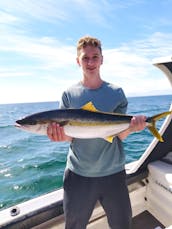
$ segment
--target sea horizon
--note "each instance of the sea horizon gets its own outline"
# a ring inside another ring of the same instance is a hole
[[[15,101],[17,102],[10,102],[4,103],[0,103],[0,105],[5,105],[20,104],[24,104],[39,103],[52,103],[61,101],[59,100],[51,100],[53,101],[48,100],[46,101],[28,101],[24,102],[24,101],[22,102],[18,101],[20,102]],[[168,96],[172,95],[168,93],[166,94],[157,94],[153,95],[155,94],[151,95],[152,94],[148,95],[150,94],[146,95],[130,95],[125,97],[130,98],[134,98],[147,97],[151,97],[164,96]]]

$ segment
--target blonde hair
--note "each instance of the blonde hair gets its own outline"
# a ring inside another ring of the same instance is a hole
[[[77,55],[79,55],[79,51],[83,48],[87,46],[91,46],[99,48],[99,49],[102,54],[101,41],[96,38],[89,36],[85,36],[83,37],[82,37],[78,40],[77,45]]]

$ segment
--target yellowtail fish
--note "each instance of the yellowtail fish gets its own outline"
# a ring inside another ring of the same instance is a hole
[[[88,139],[93,138],[102,138],[106,140],[111,143],[112,143],[114,137],[129,128],[130,122],[133,116],[124,114],[104,112],[98,111],[90,101],[80,109],[60,109],[47,111],[34,114],[27,116],[24,118],[16,121],[16,127],[27,131],[39,134],[47,135],[47,128],[49,124],[55,122],[62,126],[63,126],[65,134],[74,138]],[[160,119],[172,113],[172,111],[166,111],[168,112],[161,113],[151,117],[147,117],[146,122],[146,126],[151,132],[159,141],[163,142],[162,138],[155,126],[155,122]]]

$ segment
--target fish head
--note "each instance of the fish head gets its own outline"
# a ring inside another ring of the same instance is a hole
[[[37,120],[29,118],[25,117],[27,118],[20,119],[16,121],[15,126],[17,128],[21,129],[25,131],[34,133],[43,135],[47,135],[47,128],[49,123],[45,122],[45,123],[37,121]]]
[[[18,126],[22,125],[20,126],[25,125],[32,125],[32,126],[37,124],[37,120],[30,118],[26,118],[28,117],[21,119],[20,119],[16,121],[16,125],[20,125]]]

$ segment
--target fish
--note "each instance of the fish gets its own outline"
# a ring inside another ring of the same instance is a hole
[[[16,121],[15,126],[20,129],[34,133],[43,135],[47,135],[47,128],[50,123],[57,123],[64,128],[64,133],[69,136],[73,138],[87,139],[96,138],[101,138],[111,143],[112,143],[114,138],[119,134],[128,129],[131,121],[133,117],[132,115],[122,114],[118,113],[104,112],[97,110],[92,102],[89,102],[82,107],[78,109],[68,108],[70,109],[62,109],[50,110],[37,113],[29,115],[23,118]],[[158,131],[155,125],[156,121],[168,115],[172,114],[172,111],[167,111],[162,113],[146,118],[146,126],[155,137],[161,142],[163,142],[163,138]]]

